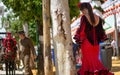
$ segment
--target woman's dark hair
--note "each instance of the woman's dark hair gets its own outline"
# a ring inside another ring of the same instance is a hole
[[[81,3],[79,8],[81,9],[79,10],[88,9],[88,13],[90,17],[90,22],[91,20],[92,24],[95,24],[95,20],[92,8],[90,4],[91,3],[84,2],[86,3]]]

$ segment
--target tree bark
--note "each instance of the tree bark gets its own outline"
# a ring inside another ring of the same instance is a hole
[[[36,26],[37,30],[37,35],[38,49],[38,57],[37,68],[38,70],[37,75],[44,75],[44,65],[43,52],[43,27],[44,26],[40,25],[40,21],[39,20],[35,21],[37,22],[37,28]]]
[[[75,68],[73,55],[72,44],[71,34],[70,23],[70,17],[68,4],[68,0],[51,0],[51,12],[53,27],[53,38],[54,44],[55,54],[56,64],[55,62],[56,68],[56,75],[76,75],[76,71]]]
[[[50,38],[51,40],[50,35],[50,0],[42,0],[43,6],[43,31],[44,45],[44,69],[45,75],[53,75],[53,70],[52,61],[51,57],[52,59],[51,54],[51,49]]]

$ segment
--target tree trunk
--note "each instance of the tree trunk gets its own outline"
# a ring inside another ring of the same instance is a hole
[[[56,68],[56,75],[76,75],[76,71],[75,68],[73,55],[72,44],[71,34],[70,25],[70,17],[69,13],[68,0],[51,0],[51,13],[53,25],[53,38],[54,44],[55,54],[56,64],[55,62]]]
[[[52,63],[51,54],[51,50],[50,37],[50,0],[42,0],[43,6],[43,29],[44,33],[43,31],[44,45],[44,67],[45,75],[53,75],[53,70]]]
[[[35,21],[37,22],[37,28],[36,26],[37,30],[37,35],[38,49],[38,57],[37,68],[38,70],[37,75],[44,75],[44,65],[43,52],[43,27],[44,26],[40,25],[40,21],[39,20]]]

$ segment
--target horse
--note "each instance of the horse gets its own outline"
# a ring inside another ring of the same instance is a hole
[[[5,39],[4,37],[2,42],[3,46],[3,52],[4,50],[3,58],[5,65],[6,75],[15,75],[16,63],[15,65],[16,51],[17,49],[16,44],[16,40],[15,39],[11,37],[11,33],[7,33],[7,37]]]

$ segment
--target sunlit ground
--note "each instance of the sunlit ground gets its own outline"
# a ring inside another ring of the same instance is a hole
[[[113,60],[112,63],[112,67],[111,71],[114,72],[114,75],[120,75],[120,60]]]

